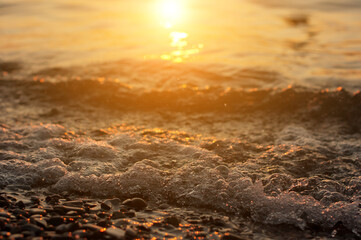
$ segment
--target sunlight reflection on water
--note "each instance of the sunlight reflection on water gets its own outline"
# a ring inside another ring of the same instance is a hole
[[[182,20],[180,20],[183,12],[183,17],[185,17],[184,10],[185,12],[184,6],[181,5],[179,0],[164,0],[158,3],[158,13],[161,19],[161,25],[166,29],[172,30],[169,34],[169,37],[171,40],[170,46],[174,49],[167,53],[159,55],[148,55],[144,56],[144,59],[160,59],[170,61],[177,63],[181,63],[188,59],[192,56],[199,53],[204,46],[203,44],[198,44],[193,46],[189,46],[187,39],[188,37],[188,33],[180,31],[173,30],[177,28],[177,22]]]
[[[147,66],[152,71],[161,68],[162,64],[170,64],[190,74],[185,65],[196,67],[212,72],[208,77],[223,76],[217,83],[230,79],[238,86],[243,82],[250,82],[253,87],[258,80],[263,87],[268,84],[273,87],[277,81],[268,81],[270,72],[282,77],[278,83],[287,85],[300,82],[312,85],[319,83],[323,86],[333,83],[338,87],[346,82],[355,87],[361,82],[360,45],[360,14],[361,5],[358,0],[328,1],[334,4],[327,4],[320,0],[291,1],[281,0],[226,0],[222,1],[196,0],[129,0],[115,1],[55,0],[51,1],[35,0],[2,0],[0,6],[0,61],[10,61],[22,63],[35,72],[48,67],[68,67],[126,60],[134,63],[135,69]],[[134,76],[140,71],[131,71]],[[193,74],[198,76],[192,67]]]

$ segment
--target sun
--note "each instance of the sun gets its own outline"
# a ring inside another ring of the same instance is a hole
[[[162,23],[165,28],[171,28],[178,21],[181,16],[181,11],[182,13],[181,7],[180,0],[163,0],[159,2],[159,13],[162,20]]]

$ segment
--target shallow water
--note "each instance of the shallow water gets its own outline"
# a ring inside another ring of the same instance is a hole
[[[332,88],[342,86],[357,91],[360,86],[360,53],[361,49],[360,14],[361,5],[358,0],[338,1],[255,1],[227,0],[221,5],[216,1],[182,1],[178,0],[158,1],[82,1],[22,1],[4,0],[0,6],[0,57],[3,62],[15,61],[21,63],[24,68],[33,73],[45,68],[60,67],[74,67],[113,62],[111,75],[107,71],[99,73],[101,77],[130,78],[142,79],[142,85],[158,83],[172,75],[167,81],[180,85],[191,82],[209,85],[218,84],[230,87],[267,87],[295,85],[304,85],[311,87]],[[163,75],[164,64],[167,68],[175,68],[174,73]],[[140,69],[146,72],[147,77],[137,74]],[[182,33],[175,39],[173,33]],[[174,61],[183,64],[165,64]],[[203,78],[210,78],[205,84]],[[127,69],[124,77],[123,67]],[[159,70],[160,74],[153,73]]]
[[[361,4],[357,1],[244,1],[226,0],[222,5],[215,1],[170,1],[161,4],[155,1],[40,1],[5,1],[0,4],[0,98],[0,187],[44,187],[56,192],[64,191],[102,197],[142,197],[154,205],[165,203],[180,207],[199,207],[239,216],[247,221],[274,226],[288,224],[302,230],[324,231],[330,236],[343,237],[345,232],[354,234],[355,239],[361,235],[361,164],[361,94],[360,55],[361,45],[360,20]]]

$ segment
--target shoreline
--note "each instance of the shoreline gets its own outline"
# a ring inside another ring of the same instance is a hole
[[[147,202],[139,198],[134,198],[122,200],[118,198],[107,199],[82,197],[71,194],[53,194],[42,188],[30,190],[3,189],[0,193],[0,214],[1,236],[5,239],[137,239],[210,239],[234,240],[266,238],[278,239],[282,234],[290,239],[297,239],[301,238],[314,239],[321,237],[325,239],[357,239],[357,236],[340,225],[332,229],[316,229],[308,228],[301,230],[285,225],[272,226],[253,223],[249,219],[210,210],[185,207],[179,208],[163,204],[157,207],[149,206]]]

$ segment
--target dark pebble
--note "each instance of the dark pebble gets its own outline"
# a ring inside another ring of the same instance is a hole
[[[12,236],[11,234],[9,238],[13,240],[20,240],[24,239],[24,235],[22,234],[12,234]]]
[[[62,224],[58,225],[55,229],[55,232],[58,233],[63,233],[68,231],[68,227],[67,224]]]
[[[84,208],[74,207],[60,205],[56,205],[55,207],[54,205],[54,210],[60,212],[64,212],[66,213],[71,211],[75,211],[79,213],[83,213],[85,212]]]
[[[45,199],[46,202],[51,204],[55,204],[59,202],[59,199],[62,197],[59,195],[50,195],[52,196],[47,196]]]
[[[136,215],[134,211],[127,211],[126,213],[125,211],[125,215],[130,218],[136,217],[134,216]]]
[[[55,226],[57,226],[63,223],[64,223],[64,218],[60,216],[55,216],[51,217],[47,220],[48,224]]]
[[[101,209],[108,211],[111,210],[111,207],[108,205],[104,203],[101,203]]]
[[[18,208],[22,209],[25,209],[25,205],[23,201],[19,201],[15,204]]]
[[[82,229],[78,230],[77,230],[72,233],[72,234],[76,239],[79,238],[83,238],[87,237],[88,234],[86,230]]]
[[[11,217],[11,214],[7,212],[3,211],[4,212],[0,212],[0,217],[9,218]]]
[[[96,215],[100,218],[109,218],[110,216],[110,214],[106,212],[100,212]]]
[[[28,210],[29,214],[32,215],[39,215],[37,214],[42,215],[46,215],[46,211],[43,209],[36,208],[32,208]]]
[[[173,215],[173,216],[166,217],[164,220],[164,224],[165,223],[175,226],[173,227],[178,227],[180,222],[179,218],[178,217]]]
[[[97,225],[98,225],[104,228],[108,227],[112,224],[111,223],[109,220],[105,219],[106,220],[102,220],[97,223]]]
[[[125,234],[126,238],[132,239],[137,238],[137,232],[132,228],[128,226],[126,228]]]
[[[40,203],[40,199],[37,197],[33,196],[29,199],[35,204],[39,204]]]
[[[33,224],[26,224],[21,226],[22,231],[27,231],[34,232],[36,234],[40,234],[42,231],[43,230],[39,227]]]
[[[94,224],[85,224],[81,227],[84,229],[88,229],[94,231],[99,231],[99,232],[104,228],[99,226],[98,226]]]
[[[108,228],[105,232],[105,233],[113,238],[118,239],[124,239],[126,234],[127,233],[123,230],[119,228],[113,227]]]
[[[69,213],[68,211],[66,215],[72,217],[70,216],[74,216],[78,215],[78,212],[77,211],[69,211]]]
[[[10,206],[10,204],[8,200],[0,200],[0,207],[2,208],[6,208]]]
[[[142,210],[146,208],[147,206],[147,204],[143,199],[139,198],[132,198],[134,199],[129,199],[125,200],[122,204],[131,208],[132,208],[136,210]]]
[[[49,239],[54,240],[72,240],[73,238],[69,236],[60,234],[56,234],[54,235]]]
[[[244,240],[248,238],[244,238],[238,235],[231,233],[225,233],[224,235],[223,233],[222,240]]]
[[[114,219],[125,218],[126,216],[123,212],[117,211],[118,212],[113,212],[111,219]]]
[[[62,205],[66,206],[75,207],[83,207],[84,205],[83,201],[79,201],[81,200],[77,201],[68,201],[62,202]]]
[[[104,203],[110,206],[112,206],[113,209],[118,210],[121,204],[121,200],[119,198],[115,198],[113,199],[108,199],[104,201]]]
[[[30,220],[33,222],[31,223],[35,224],[40,227],[47,228],[48,226],[46,221],[42,218],[35,218]]]

